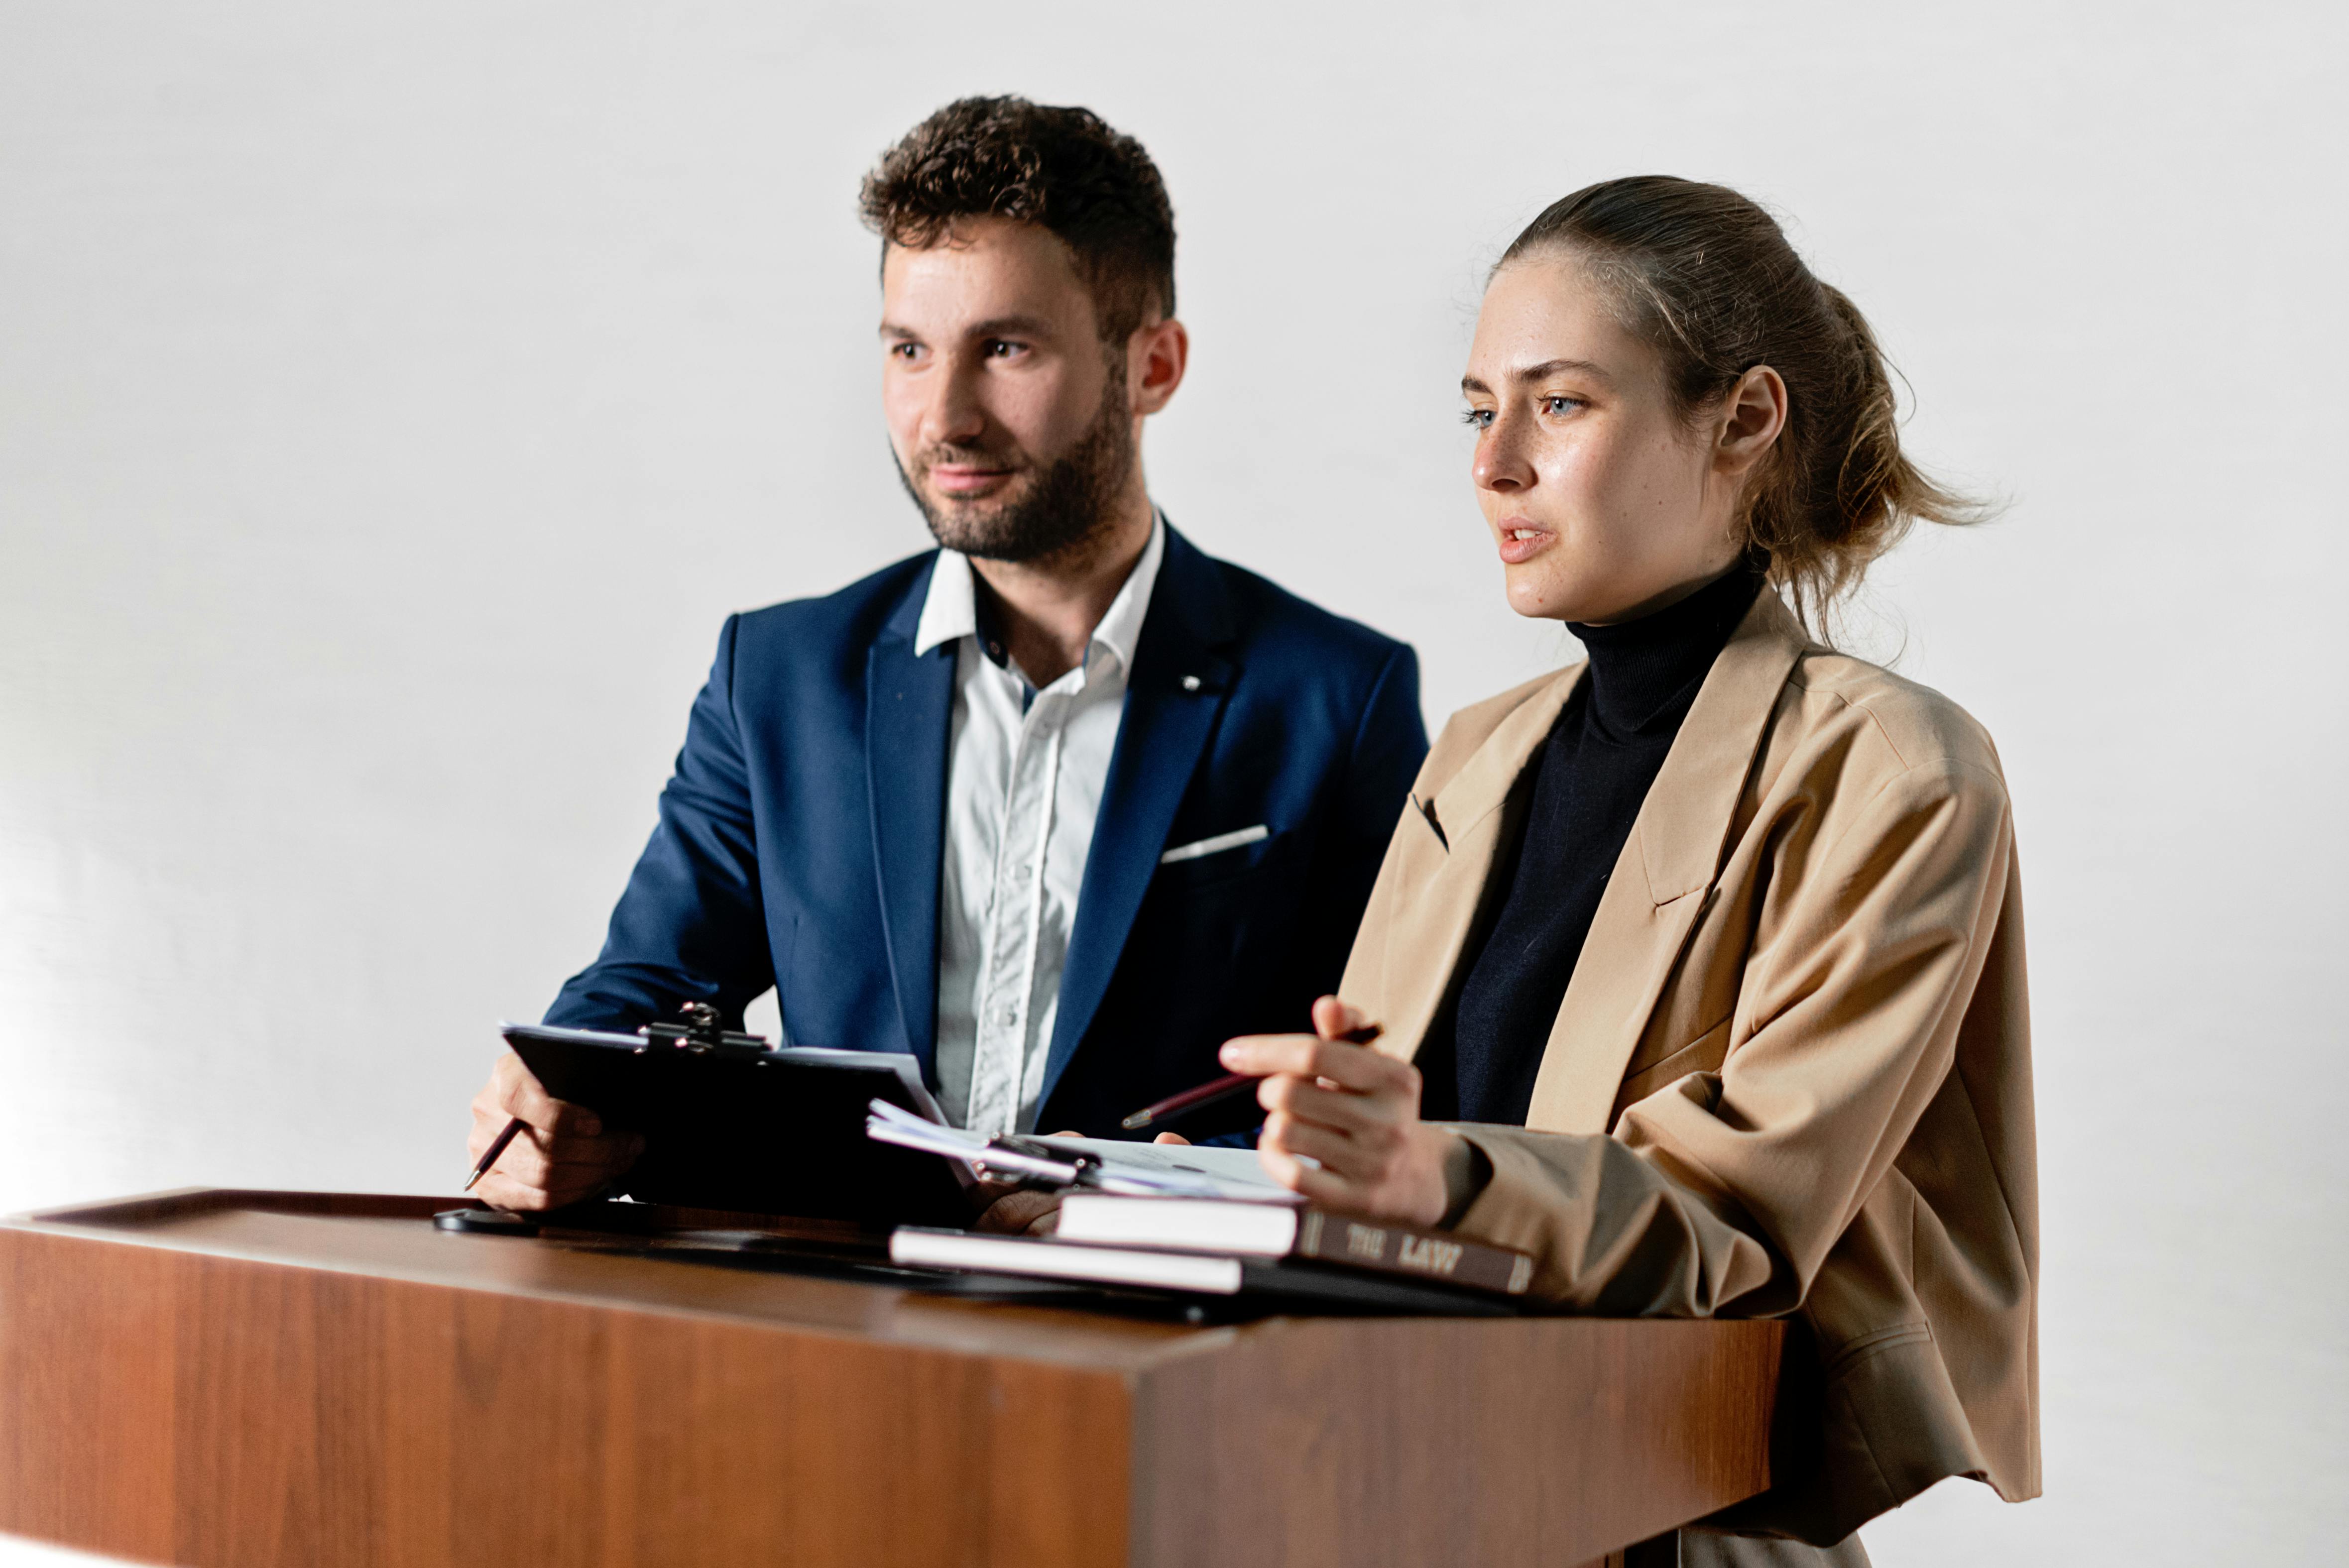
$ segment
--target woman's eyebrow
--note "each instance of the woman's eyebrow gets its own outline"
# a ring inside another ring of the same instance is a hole
[[[1560,357],[1510,372],[1509,379],[1520,383],[1535,383],[1557,374],[1571,373],[1580,374],[1611,385],[1611,378],[1604,368],[1593,362],[1568,357]],[[1472,375],[1462,377],[1461,387],[1464,394],[1491,394],[1491,389],[1483,380]]]
[[[1570,357],[1560,357],[1513,372],[1513,379],[1522,383],[1538,381],[1555,375],[1568,373],[1585,375],[1601,381],[1612,381],[1606,370],[1596,363]]]

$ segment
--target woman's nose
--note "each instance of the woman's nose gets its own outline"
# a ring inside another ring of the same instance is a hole
[[[1472,480],[1479,489],[1506,493],[1526,489],[1532,480],[1530,466],[1525,462],[1512,427],[1498,420],[1480,435],[1472,462]]]

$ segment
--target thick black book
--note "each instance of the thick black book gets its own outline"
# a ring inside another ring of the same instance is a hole
[[[547,1026],[507,1025],[503,1037],[553,1096],[594,1110],[609,1128],[642,1133],[647,1151],[618,1182],[618,1191],[644,1202],[887,1224],[968,1222],[970,1210],[958,1166],[872,1140],[864,1132],[870,1102],[877,1099],[934,1121],[941,1119],[910,1055],[796,1047],[709,1049],[665,1039]]]

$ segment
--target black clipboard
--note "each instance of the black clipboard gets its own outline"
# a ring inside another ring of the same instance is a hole
[[[910,1055],[795,1047],[770,1049],[748,1036],[698,1036],[659,1025],[639,1036],[508,1023],[501,1033],[552,1096],[595,1110],[608,1128],[642,1133],[647,1151],[616,1184],[616,1190],[645,1202],[895,1224],[968,1224],[972,1208],[965,1194],[968,1173],[950,1161],[871,1140],[864,1132],[869,1102],[878,1099],[935,1121],[943,1119]]]

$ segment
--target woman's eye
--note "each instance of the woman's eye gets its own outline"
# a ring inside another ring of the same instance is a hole
[[[1492,410],[1473,408],[1464,411],[1461,417],[1463,423],[1473,428],[1481,430],[1489,428],[1493,418]]]
[[[1561,417],[1578,409],[1586,405],[1582,399],[1566,396],[1550,396],[1542,400],[1545,412],[1554,417]]]

